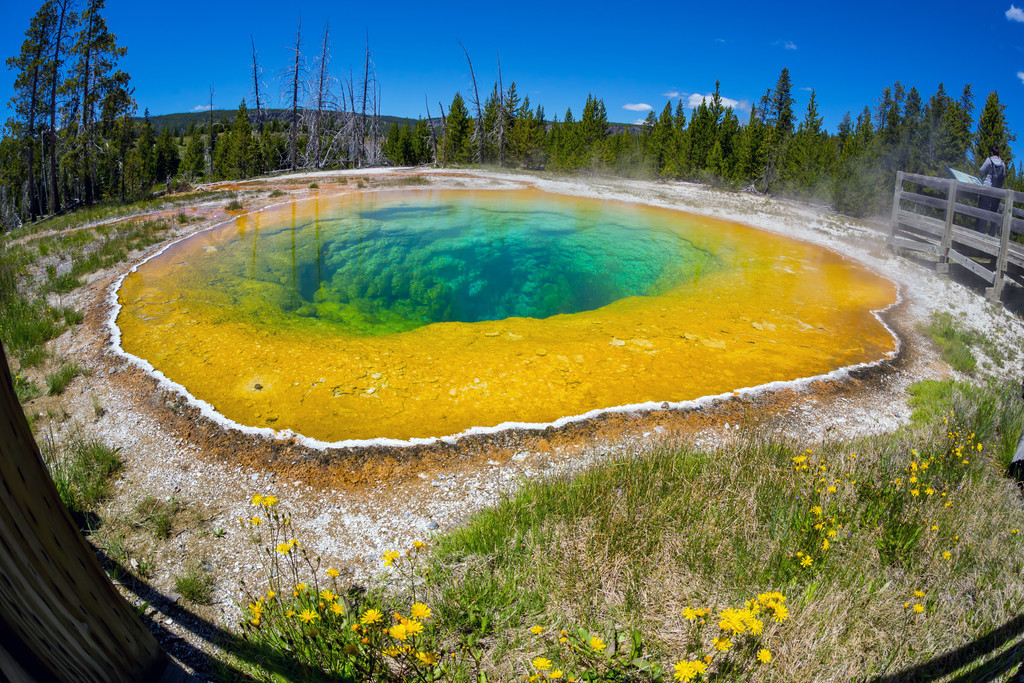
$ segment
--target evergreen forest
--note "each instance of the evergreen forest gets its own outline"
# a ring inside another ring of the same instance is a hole
[[[238,68],[249,74],[251,90],[232,116],[214,117],[214,91],[211,87],[208,114],[189,117],[189,125],[154,127],[146,108],[139,117],[130,75],[117,67],[126,50],[106,26],[103,0],[47,0],[33,16],[18,53],[5,61],[14,79],[13,114],[0,131],[0,230],[101,202],[134,202],[161,191],[179,191],[199,183],[305,169],[430,165],[441,167],[472,165],[692,181],[819,202],[852,216],[884,214],[890,210],[896,170],[946,177],[946,166],[974,173],[995,145],[1008,165],[1007,187],[1024,189],[1020,165],[1014,166],[1010,143],[1015,141],[996,91],[987,94],[980,106],[970,84],[950,95],[941,82],[926,101],[916,87],[895,82],[858,113],[847,112],[833,133],[825,129],[813,90],[804,111],[795,111],[791,74],[785,69],[746,114],[725,105],[718,82],[713,93],[691,110],[681,100],[667,101],[659,114],[651,110],[641,125],[610,122],[603,99],[591,94],[579,109],[552,116],[500,76],[483,99],[468,55],[472,87],[426,105],[424,115],[414,122],[386,117],[379,111],[380,91],[368,43],[357,67],[342,78],[332,73],[329,25],[306,49],[301,24],[280,77],[283,103],[272,110],[258,52],[240,56]]]

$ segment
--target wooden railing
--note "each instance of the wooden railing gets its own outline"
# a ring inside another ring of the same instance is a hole
[[[987,282],[986,297],[998,302],[1007,281],[1024,286],[1024,246],[1010,239],[1013,233],[1024,234],[1024,211],[1016,205],[1024,205],[1024,194],[1007,189],[993,188],[949,179],[898,172],[887,244],[890,248],[921,252],[936,256],[936,272],[947,273],[950,261],[966,268]],[[981,197],[999,199],[1000,208],[993,212],[979,207]]]

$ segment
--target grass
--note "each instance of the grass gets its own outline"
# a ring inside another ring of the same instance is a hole
[[[208,572],[204,571],[199,563],[190,563],[180,575],[175,577],[175,589],[185,599],[195,604],[207,604],[211,602],[214,583],[213,578]]]
[[[933,314],[931,322],[923,329],[939,346],[943,360],[956,370],[969,373],[974,371],[978,362],[972,352],[972,347],[983,341],[981,336],[966,329],[962,323],[947,312]]]
[[[14,384],[15,392],[19,401],[24,403],[42,395],[41,389],[31,380],[19,374],[14,376]]]
[[[269,193],[268,197],[272,198],[276,198],[281,197],[286,195],[286,193],[278,189],[274,189]]]
[[[78,376],[82,371],[77,362],[64,363],[60,368],[53,372],[46,375],[45,379],[48,389],[49,395],[59,395],[63,393],[74,378]]]
[[[428,556],[420,548],[385,554],[398,594],[373,585],[365,595],[339,597],[329,577],[291,539],[276,500],[255,499],[263,521],[249,521],[278,598],[250,593],[245,638],[254,647],[269,647],[293,664],[276,672],[285,678],[312,679],[320,671],[363,678],[378,657],[413,680],[513,680],[558,668],[580,680],[667,680],[672,671],[686,671],[698,680],[694,662],[710,660],[704,680],[811,681],[838,673],[843,680],[868,680],[923,665],[1015,619],[1024,607],[1024,589],[1017,577],[1024,568],[1024,507],[1006,473],[1007,458],[1024,424],[1024,409],[1016,384],[991,382],[982,386],[946,381],[914,386],[914,424],[891,434],[812,446],[750,431],[726,449],[702,449],[684,441],[653,450],[625,451],[579,475],[528,481],[513,495],[472,517],[467,524],[440,538]],[[352,644],[343,636],[372,609],[406,614],[411,602],[430,606],[422,635],[402,641],[391,629],[406,622],[384,617],[382,626],[363,623],[350,658],[337,656]],[[985,672],[985,657],[963,653],[944,672],[969,677]],[[418,674],[406,655],[427,649],[452,664]],[[1011,642],[989,653],[994,658],[1015,647]],[[337,610],[322,598],[325,586],[336,600]],[[786,619],[768,618],[785,605]],[[412,643],[413,651],[390,649]],[[587,646],[598,637],[602,650]]]
[[[180,514],[186,507],[181,501],[172,496],[164,501],[152,496],[146,496],[136,505],[135,510],[138,520],[135,525],[149,529],[156,539],[163,540],[170,538],[175,528]]]
[[[85,528],[95,528],[96,511],[97,505],[111,495],[110,483],[113,477],[122,467],[118,448],[112,448],[98,439],[88,439],[79,434],[75,434],[62,444],[56,444],[52,434],[42,442],[42,453],[60,497],[74,518]]]
[[[241,201],[237,199],[234,199],[226,205],[225,208],[228,211],[241,211],[244,207]]]

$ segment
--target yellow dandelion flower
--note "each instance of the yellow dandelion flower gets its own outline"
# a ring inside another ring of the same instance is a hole
[[[427,652],[422,652],[418,651],[416,654],[417,659],[422,663],[429,666],[434,664],[438,661],[436,657],[433,653]]]
[[[423,630],[424,626],[421,622],[414,620],[407,620],[403,625],[405,626],[407,634],[410,636],[414,636],[420,634]]]
[[[404,642],[408,636],[407,628],[405,624],[396,624],[388,629],[388,633],[391,637]]]
[[[830,543],[828,539],[823,539],[822,545],[822,549],[824,550],[828,550],[830,546]]]
[[[691,621],[695,620],[699,616],[697,611],[690,607],[686,607],[682,612],[682,614],[686,620]]]
[[[817,505],[813,507],[812,506],[811,510],[815,515],[820,516],[822,515],[823,511],[822,507]]]
[[[713,646],[718,650],[722,652],[727,652],[733,645],[732,641],[727,637],[722,637],[713,639]]]
[[[422,603],[414,603],[411,608],[410,615],[412,618],[424,621],[431,616],[431,609],[426,605]]]
[[[800,564],[804,567],[808,567],[812,564],[812,560],[810,556],[808,555],[803,557]]]
[[[542,657],[538,657],[531,661],[533,665],[536,669],[543,671],[547,671],[551,669],[552,665],[552,661],[548,659]]]
[[[924,608],[921,604],[917,603],[919,604],[914,604],[913,609],[915,613],[922,613],[924,612]]]
[[[805,456],[797,456],[790,459],[797,465],[800,465],[804,463],[807,459],[807,457]]]
[[[256,494],[252,497],[251,504],[254,506],[259,506],[263,500],[263,496],[260,494]]]
[[[264,496],[261,502],[264,507],[269,508],[274,507],[279,501],[277,497],[273,495]]]
[[[838,489],[834,486],[829,486],[826,490],[830,493],[835,493],[837,490]]]
[[[548,678],[554,679],[558,679],[562,678],[564,674],[561,670],[555,670],[548,674]]]
[[[538,635],[539,635],[544,631],[544,627],[539,625],[536,625],[532,627],[531,626],[530,630],[533,634]]]
[[[828,531],[828,536],[831,538],[835,538],[837,531],[834,529]]]
[[[382,558],[385,562],[385,566],[391,566],[394,560],[400,557],[400,553],[392,550],[385,553]]]
[[[249,521],[252,526],[257,526],[261,524],[262,523],[262,519],[254,516]]]
[[[383,618],[383,613],[376,609],[370,608],[364,612],[360,619],[360,623],[366,625],[372,625],[381,622]]]
[[[338,602],[334,602],[330,608],[331,612],[339,616],[344,613],[344,608],[342,604]]]
[[[289,618],[295,615],[295,614],[294,610],[288,609],[285,614],[286,618]]]
[[[339,576],[340,572],[336,569],[332,567],[331,567],[326,570],[326,575],[333,578]]]
[[[772,654],[769,649],[763,648],[758,651],[757,656],[758,661],[765,663],[769,663],[772,659]]]
[[[925,592],[920,590],[916,590],[912,593],[917,597],[923,597],[925,596]]]
[[[309,623],[315,620],[320,618],[317,613],[307,608],[298,614],[299,619],[305,623]]]
[[[914,489],[910,492],[913,497],[918,497],[920,492],[919,489]]]
[[[938,530],[938,526],[937,525],[933,525],[929,528],[933,531],[937,531]]]
[[[673,679],[677,681],[682,681],[686,682],[691,681],[696,677],[697,672],[693,666],[693,662],[689,661],[680,661],[673,666],[674,670]]]
[[[1013,534],[1017,534],[1019,533],[1019,529],[1015,528],[1013,529],[1011,529],[1010,533]]]
[[[278,544],[276,548],[277,552],[283,554],[287,554],[291,552],[293,548],[292,544],[289,542],[283,542]]]
[[[321,591],[319,595],[321,599],[325,601],[330,602],[335,600],[336,596],[331,590],[327,589]]]
[[[951,558],[951,553],[948,551],[944,551],[942,555],[944,559],[948,559],[947,560]]]
[[[929,496],[933,495],[935,492],[933,488],[929,487],[928,486],[925,490],[925,494]]]
[[[592,636],[589,640],[589,644],[594,651],[602,651],[605,649],[605,645],[604,641],[600,637]]]

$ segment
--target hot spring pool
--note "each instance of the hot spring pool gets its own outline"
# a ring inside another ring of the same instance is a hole
[[[413,191],[351,193],[290,203],[240,217],[173,244],[126,275],[118,291],[120,346],[236,425],[292,431],[322,442],[430,438],[511,423],[546,423],[611,407],[678,402],[772,382],[822,374],[845,366],[878,360],[893,352],[896,341],[873,314],[896,300],[895,285],[828,250],[730,222],[642,205],[523,191]]]

